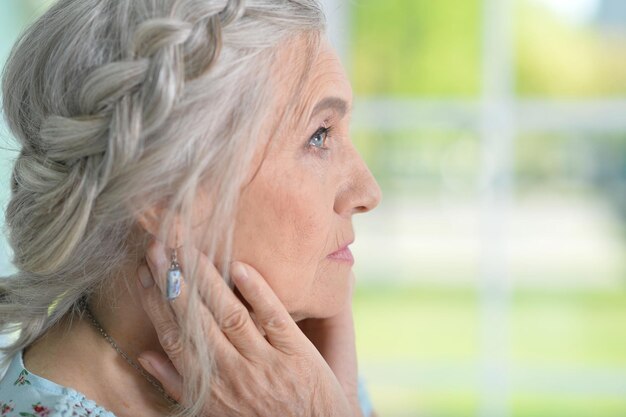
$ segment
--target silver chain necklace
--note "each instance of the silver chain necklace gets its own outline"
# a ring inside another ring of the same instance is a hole
[[[152,385],[162,394],[164,398],[174,405],[178,404],[177,401],[168,395],[160,384],[153,378],[139,365],[135,362],[122,350],[119,347],[112,338],[102,327],[92,314],[89,308],[85,297],[81,297],[79,303],[88,316],[92,324],[117,352],[134,368]]]

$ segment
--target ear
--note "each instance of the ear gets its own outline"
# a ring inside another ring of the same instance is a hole
[[[141,228],[156,238],[159,238],[160,229],[165,214],[163,210],[155,207],[145,210],[137,217],[137,221]],[[163,243],[167,247],[173,248],[180,246],[181,242],[179,233],[180,229],[179,220],[177,216],[174,220],[173,230],[168,233],[167,241]]]

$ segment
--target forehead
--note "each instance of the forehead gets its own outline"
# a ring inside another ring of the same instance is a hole
[[[321,41],[319,52],[313,63],[311,70],[311,80],[314,84],[317,82],[322,82],[329,83],[331,88],[340,88],[339,93],[343,93],[344,98],[350,98],[351,94],[351,90],[349,82],[343,66],[337,54],[325,37]]]
[[[303,89],[303,98],[306,104],[306,107],[310,110],[321,100],[329,96],[341,99],[351,105],[352,99],[352,90],[344,68],[337,54],[325,37],[321,41],[319,52],[312,64],[308,80]]]
[[[270,82],[272,94],[267,103],[268,116],[264,121],[260,131],[265,132],[253,160],[249,181],[253,181],[274,147],[280,149],[277,145],[292,140],[294,135],[304,135],[312,113],[321,107],[340,109],[341,105],[337,106],[338,100],[345,103],[345,109],[349,110],[352,104],[352,89],[344,69],[337,55],[324,36],[320,38],[319,48],[315,48],[309,36],[301,35],[283,41],[274,51]]]
[[[294,122],[306,120],[319,102],[330,97],[339,99],[346,102],[349,108],[352,104],[352,89],[344,69],[336,53],[325,36],[320,37],[317,49],[312,45],[310,37],[303,35],[288,40],[279,50],[275,62],[274,78],[276,87],[275,91],[278,108],[287,109],[284,115]]]

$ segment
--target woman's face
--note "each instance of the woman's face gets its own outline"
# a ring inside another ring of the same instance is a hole
[[[314,61],[310,75],[300,93],[302,111],[289,122],[290,129],[283,129],[280,135],[270,137],[271,145],[266,149],[267,143],[259,147],[254,159],[249,182],[242,192],[236,218],[233,258],[250,264],[262,274],[295,319],[329,317],[337,313],[348,298],[352,260],[328,256],[353,241],[355,237],[351,218],[354,214],[367,212],[377,206],[381,198],[380,188],[352,143],[349,132],[350,110],[352,102],[351,87],[340,61],[325,39],[319,55]],[[288,68],[294,65],[294,54],[280,54],[278,59],[284,61],[277,67]],[[279,83],[277,93],[284,98],[289,94],[287,83]]]

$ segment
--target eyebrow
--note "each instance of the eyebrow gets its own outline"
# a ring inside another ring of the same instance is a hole
[[[311,113],[311,116],[309,120],[313,119],[318,113],[329,108],[336,110],[341,118],[349,111],[349,107],[347,102],[343,99],[338,97],[326,97],[319,101],[314,107]]]

